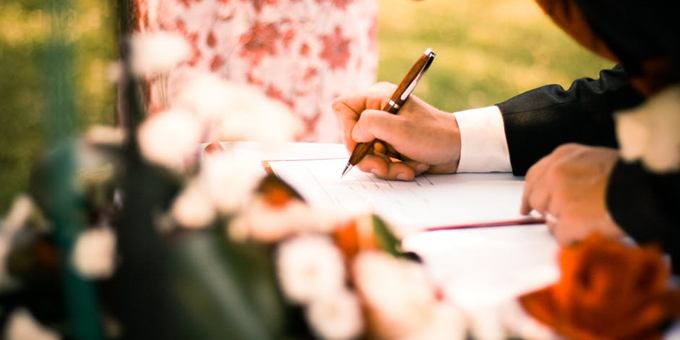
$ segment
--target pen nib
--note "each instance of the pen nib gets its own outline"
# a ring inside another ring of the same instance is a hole
[[[349,169],[350,171],[352,167],[351,163],[348,162],[342,173],[341,177],[344,177],[345,174],[349,172]]]

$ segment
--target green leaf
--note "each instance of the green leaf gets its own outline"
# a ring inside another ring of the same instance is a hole
[[[400,240],[393,234],[391,230],[383,220],[377,215],[373,215],[372,218],[373,226],[373,230],[380,247],[387,252],[396,257],[400,257],[404,255],[400,250]]]

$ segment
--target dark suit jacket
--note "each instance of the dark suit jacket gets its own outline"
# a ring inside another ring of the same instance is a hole
[[[614,112],[640,104],[645,99],[631,87],[624,69],[618,66],[613,69],[602,71],[598,80],[585,78],[574,81],[569,89],[565,91],[560,85],[548,85],[529,91],[498,104],[503,116],[513,173],[517,175],[524,175],[530,166],[561,144],[572,142],[589,145],[617,147],[613,117]],[[658,243],[672,256],[674,272],[680,272],[680,173],[662,175],[650,173],[639,163],[630,163],[618,161],[610,178],[607,195],[607,206],[614,220],[631,236],[640,243]]]

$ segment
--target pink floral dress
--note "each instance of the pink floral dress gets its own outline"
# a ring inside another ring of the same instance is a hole
[[[169,75],[169,93],[180,84],[189,72],[209,71],[233,81],[252,84],[260,88],[269,96],[286,104],[305,123],[305,130],[298,139],[302,141],[340,142],[340,129],[331,108],[331,101],[340,94],[367,87],[375,81],[377,60],[376,33],[377,2],[373,0],[136,0],[137,30],[164,30],[180,32],[190,41],[193,51],[192,58]],[[149,100],[151,108],[157,102],[152,91]]]

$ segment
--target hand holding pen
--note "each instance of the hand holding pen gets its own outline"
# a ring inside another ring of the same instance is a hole
[[[399,110],[405,103],[408,99],[419,81],[430,66],[436,55],[429,47],[419,58],[404,77],[395,91],[386,104],[383,110],[392,114],[397,114]],[[358,143],[352,152],[347,164],[342,173],[343,177],[353,166],[357,164],[370,152],[373,147],[373,142]]]

